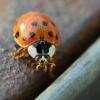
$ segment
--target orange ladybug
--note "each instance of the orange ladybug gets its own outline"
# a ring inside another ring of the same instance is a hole
[[[38,12],[30,12],[25,14],[20,18],[19,19],[14,27],[13,32],[14,39],[17,43],[20,47],[21,45],[21,49],[20,49],[15,52],[11,53],[11,55],[16,56],[19,58],[26,55],[24,52],[25,50],[25,48],[27,48],[28,54],[35,59],[35,61],[39,62],[39,64],[43,62],[48,62],[48,59],[52,59],[54,55],[56,50],[55,45],[56,47],[59,43],[59,33],[55,25],[51,19],[46,14]]]

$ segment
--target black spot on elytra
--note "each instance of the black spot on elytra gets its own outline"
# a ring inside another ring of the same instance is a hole
[[[35,35],[35,33],[34,32],[30,32],[30,36],[32,39]]]
[[[32,25],[33,26],[37,26],[37,22],[32,22],[31,26]]]
[[[52,37],[53,35],[54,34],[50,31],[51,32],[48,32],[49,37]]]
[[[18,38],[19,36],[19,32],[16,32],[15,34],[15,38]]]
[[[23,40],[24,41],[28,40],[27,39],[24,35]]]
[[[45,22],[44,20],[43,24],[44,26],[48,26],[48,22]]]

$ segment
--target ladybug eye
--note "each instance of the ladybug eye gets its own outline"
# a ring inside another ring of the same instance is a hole
[[[54,34],[50,31],[51,32],[48,32],[49,37],[52,37],[53,35]]]
[[[19,32],[15,33],[15,38],[18,38],[19,36]]]
[[[37,26],[37,22],[32,22],[32,26]]]
[[[43,22],[44,27],[45,26],[48,26],[48,22]]]
[[[34,32],[30,32],[30,36],[32,39],[35,35],[35,33]]]

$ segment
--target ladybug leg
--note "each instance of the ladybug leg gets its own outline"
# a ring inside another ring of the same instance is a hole
[[[36,62],[32,62],[31,65],[31,66],[35,66],[36,64]]]
[[[50,67],[49,68],[49,72],[50,76],[54,78],[55,76],[53,72],[53,71],[56,66],[55,62],[54,64],[54,59],[52,58],[50,58],[50,64],[49,62]]]
[[[52,73],[54,68],[57,66],[53,63],[50,63],[50,70],[49,68],[50,73]]]
[[[44,63],[39,62],[36,67],[36,71],[39,71],[40,68],[43,68],[44,72],[47,72],[48,68],[47,63],[44,62]]]
[[[49,73],[52,78],[56,77],[55,76],[53,72],[53,71],[56,66],[54,63],[50,63]]]
[[[47,63],[45,63],[44,66],[44,71],[47,72],[48,68]]]
[[[41,64],[40,61],[37,65],[35,70],[38,71],[39,71],[40,66],[41,68]]]
[[[17,50],[10,53],[7,55],[15,57],[17,59],[23,58],[24,57],[28,57],[28,55],[27,48],[21,48],[17,49]]]

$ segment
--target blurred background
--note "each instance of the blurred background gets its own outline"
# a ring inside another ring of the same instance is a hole
[[[7,53],[15,49],[14,45],[15,43],[12,36],[12,29],[18,18],[25,13],[29,12],[30,11],[37,11],[47,13],[51,18],[57,26],[60,33],[60,40],[61,38],[60,44],[57,48],[57,53],[60,53],[56,56],[56,60],[57,66],[56,75],[57,77],[75,61],[99,36],[100,30],[100,0],[0,0],[0,100],[32,100],[38,95],[54,81],[55,79],[52,80],[48,75],[37,73],[39,74],[34,74],[33,69],[29,67],[30,63],[27,68],[27,60],[19,61],[14,59],[7,56]],[[100,100],[100,85],[100,77],[97,77],[94,82],[75,98],[75,100]]]

